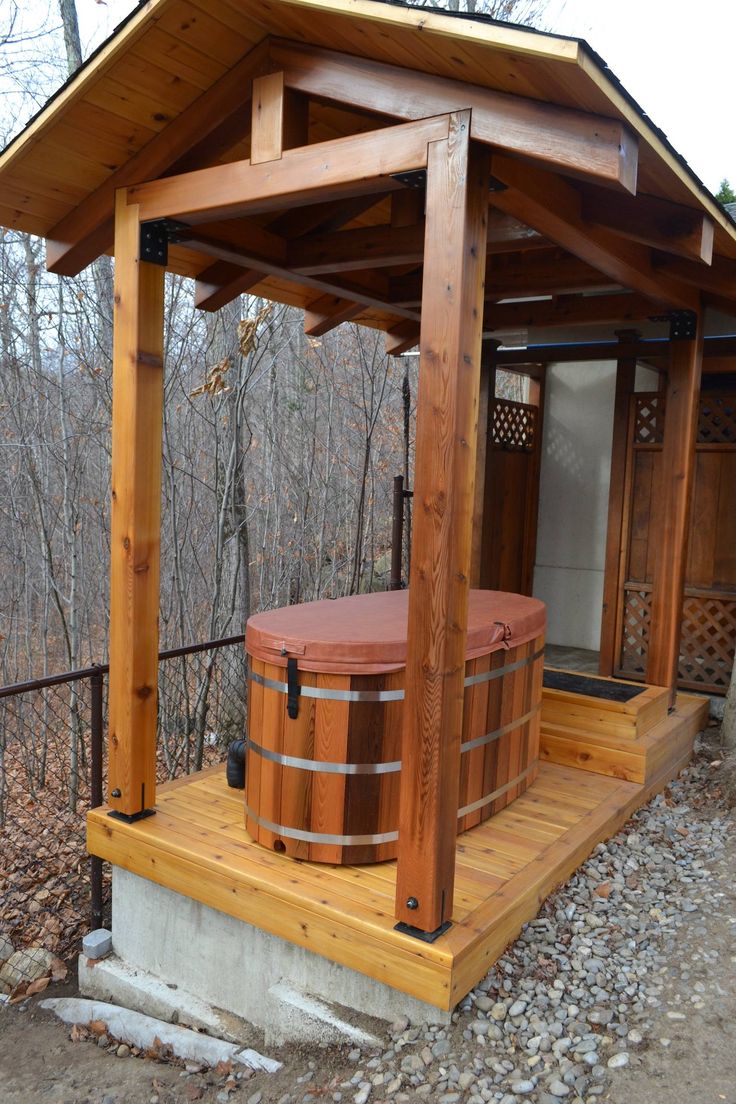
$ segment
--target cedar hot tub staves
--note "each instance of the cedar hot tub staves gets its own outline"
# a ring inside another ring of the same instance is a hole
[[[296,858],[340,864],[377,862],[396,857],[397,850],[408,592],[389,592],[316,602],[258,614],[248,621],[245,644],[250,658],[250,689],[246,784],[246,827],[256,842]],[[458,817],[459,833],[482,822],[523,793],[537,777],[545,620],[544,604],[534,599],[491,591],[471,591],[469,605]]]

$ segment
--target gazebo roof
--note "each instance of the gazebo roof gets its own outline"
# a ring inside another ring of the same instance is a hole
[[[282,67],[287,85],[309,98],[309,144],[466,107],[473,108],[473,137],[494,144],[492,171],[499,190],[490,197],[497,229],[497,299],[536,294],[629,289],[675,307],[692,307],[703,289],[726,303],[736,298],[736,225],[585,42],[493,21],[366,0],[151,0],[138,7],[0,155],[0,224],[46,237],[50,269],[72,275],[110,247],[115,188],[249,157],[250,91],[252,76]],[[332,217],[295,220],[294,211],[253,215],[248,223],[288,241],[308,235],[310,261],[317,246],[313,235],[390,224],[388,194]],[[219,258],[185,244],[170,250],[170,268],[201,279],[198,303],[212,309],[226,300],[238,257]],[[297,267],[284,262],[274,272],[262,267],[247,286],[257,293],[307,308],[321,292],[316,281],[300,282]],[[362,320],[386,329],[397,323],[390,309],[364,300]],[[410,276],[414,250],[407,247],[392,268],[382,259],[381,277]],[[242,250],[242,226],[234,219],[220,235]],[[508,112],[508,127],[494,140],[493,120]],[[484,110],[488,133],[475,132]],[[586,267],[604,275],[597,283]]]

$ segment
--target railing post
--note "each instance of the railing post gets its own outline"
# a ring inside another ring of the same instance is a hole
[[[404,508],[404,478],[401,474],[394,477],[392,531],[391,570],[389,589],[393,591],[402,589],[403,579],[402,567]]]
[[[103,698],[104,678],[102,669],[97,669],[90,679],[91,697],[90,781],[90,807],[94,808],[103,804]],[[91,927],[94,931],[103,926],[103,894],[102,861],[98,856],[90,856],[90,867]]]

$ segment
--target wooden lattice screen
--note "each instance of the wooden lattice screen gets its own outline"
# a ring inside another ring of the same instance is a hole
[[[696,463],[679,666],[680,687],[719,693],[727,689],[736,643],[736,394],[706,394],[701,397],[696,452]],[[651,611],[653,566],[660,523],[657,484],[665,415],[664,395],[657,393],[638,393],[632,396],[627,467],[624,559],[625,575],[620,590],[618,637],[620,644],[616,673],[625,677],[643,678],[646,667]]]

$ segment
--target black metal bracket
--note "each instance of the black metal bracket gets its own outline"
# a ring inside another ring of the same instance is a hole
[[[508,186],[497,178],[492,175],[489,178],[489,192],[501,192],[507,190]]]
[[[156,814],[154,809],[143,809],[136,813],[132,814],[126,814],[115,810],[111,811],[107,814],[110,818],[118,820],[128,824],[131,824]]]
[[[441,936],[447,932],[452,925],[451,921],[447,921],[431,932],[427,932],[422,929],[413,926],[402,922],[397,923],[393,928],[398,932],[427,943],[434,943]]]
[[[409,171],[391,174],[392,179],[400,183],[409,188],[416,189],[422,189],[426,187],[427,181],[427,173],[426,169],[420,169]]]
[[[669,337],[671,341],[686,340],[694,340],[697,330],[697,316],[695,312],[688,310],[676,310],[669,313],[670,331]]]
[[[296,657],[287,657],[287,713],[290,719],[297,719],[299,712],[299,705],[300,687],[298,681],[298,670]]]
[[[170,242],[184,241],[191,237],[192,228],[186,224],[172,219],[161,219],[140,223],[140,259],[149,263],[157,264],[165,267],[168,263],[168,246]]]

